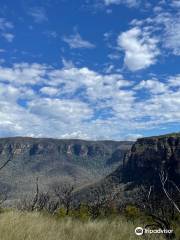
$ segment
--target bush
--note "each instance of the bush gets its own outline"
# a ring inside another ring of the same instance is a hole
[[[90,219],[91,217],[90,210],[89,212],[89,207],[85,205],[82,204],[79,209],[78,214],[78,218],[83,221],[86,221]]]
[[[141,213],[139,209],[135,206],[131,205],[127,205],[125,208],[124,213],[125,213],[125,217],[129,220],[134,221],[136,219],[141,217]]]
[[[66,213],[66,209],[62,207],[63,208],[59,208],[56,214],[57,217],[60,218],[65,218],[67,216]]]

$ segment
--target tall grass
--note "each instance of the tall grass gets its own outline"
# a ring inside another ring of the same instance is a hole
[[[57,219],[54,217],[43,214],[36,212],[31,213],[23,212],[12,211],[8,212],[0,213],[0,240],[123,240],[146,239],[163,239],[159,236],[154,236],[138,237],[134,235],[134,230],[137,225],[126,221],[125,219],[103,220],[82,222],[78,220],[67,218],[69,219]]]

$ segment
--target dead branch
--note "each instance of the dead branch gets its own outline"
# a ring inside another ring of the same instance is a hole
[[[161,171],[161,173],[159,175],[163,190],[165,194],[168,199],[178,212],[179,213],[180,213],[180,209],[173,199],[170,195],[165,186],[165,185],[168,181],[168,175],[163,171]],[[178,190],[179,192],[179,187],[178,189],[176,185],[175,185]]]

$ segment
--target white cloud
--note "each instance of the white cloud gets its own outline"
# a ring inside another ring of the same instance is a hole
[[[155,63],[156,62],[156,58],[159,53],[159,51],[157,45],[158,42],[156,38],[150,37],[148,32],[142,30],[138,27],[134,27],[128,31],[121,33],[118,38],[118,44],[125,52],[124,64],[132,71],[135,71],[146,68]]]
[[[174,8],[179,8],[180,6],[180,1],[178,0],[172,0],[171,2],[171,6],[176,7]]]
[[[108,6],[113,4],[117,5],[120,4],[124,4],[128,6],[129,7],[134,7],[138,6],[140,1],[138,0],[103,0],[105,5]]]
[[[0,18],[0,32],[1,36],[7,40],[8,42],[12,42],[14,38],[14,34],[10,33],[9,31],[13,29],[14,27],[12,23],[8,21],[4,18]]]
[[[14,28],[13,24],[5,19],[6,18],[0,18],[0,30],[4,32],[6,31]]]
[[[49,84],[55,86],[61,86],[61,94],[67,94],[71,95],[71,94],[76,92],[80,89],[85,89],[85,92],[83,94],[85,98],[85,96],[92,99],[92,100],[96,100],[100,98],[106,98],[106,99],[110,98],[114,96],[114,91],[119,92],[120,88],[129,86],[132,84],[128,81],[124,80],[122,75],[118,74],[109,74],[103,75],[89,69],[85,67],[83,68],[69,67],[71,68],[64,68],[60,70],[57,70],[51,71],[49,75],[50,79]]]
[[[38,99],[38,101],[31,101],[29,104],[29,108],[30,112],[44,117],[48,119],[49,118],[56,119],[60,122],[65,122],[66,124],[73,121],[74,125],[77,122],[87,119],[91,117],[93,112],[92,111],[88,106],[88,105],[82,102],[74,100],[59,99],[41,98],[43,99]]]
[[[20,93],[19,89],[11,85],[7,85],[7,84],[0,83],[0,100],[6,100],[8,99],[9,101],[13,101],[17,99],[17,98],[20,94]]]
[[[141,134],[128,134],[125,139],[128,141],[135,141],[139,138],[142,138],[144,136]]]
[[[8,42],[12,42],[14,38],[14,35],[11,33],[2,33],[2,35]]]
[[[172,16],[172,18],[165,22],[165,31],[163,40],[164,42],[164,46],[167,48],[171,49],[174,55],[180,55],[180,17],[174,18]]]
[[[166,84],[157,80],[158,79],[151,79],[149,80],[144,80],[142,81],[134,88],[135,90],[146,89],[151,93],[156,94],[160,94],[164,93],[168,91],[168,88]]]
[[[141,20],[133,19],[135,20],[131,21],[131,25],[135,26],[139,28],[140,27],[143,29],[148,29],[149,33],[152,33],[158,37],[159,43],[163,49],[167,51],[168,50],[173,54],[179,56],[180,54],[180,15],[178,9],[180,9],[176,7],[176,12],[174,8],[173,11],[168,4],[165,6],[169,8],[164,9],[163,6],[159,7],[159,11],[155,11],[155,16],[149,17],[145,19]],[[178,3],[175,1],[170,4],[170,5]],[[180,3],[180,1],[177,2]]]
[[[10,82],[18,84],[30,84],[41,83],[46,72],[46,66],[39,64],[36,63],[32,64],[25,63],[22,63],[18,64],[14,64],[13,67],[9,68],[5,67],[0,67],[0,80],[3,81]]]
[[[108,53],[108,58],[112,60],[116,60],[120,58],[119,53],[110,53],[109,55]]]
[[[177,74],[177,75],[169,77],[168,82],[168,84],[172,87],[180,87],[180,74]]]
[[[164,124],[171,124],[180,122],[180,93],[178,85],[179,79],[179,75],[166,77],[166,82],[156,79],[143,80],[136,84],[124,79],[122,75],[118,74],[101,74],[91,70],[86,67],[82,68],[71,66],[60,69],[54,69],[53,67],[37,64],[20,63],[8,68],[1,67],[0,72],[0,136],[15,135],[23,135],[41,137],[72,138],[101,139],[132,139],[138,137],[140,131],[158,128]],[[143,89],[143,98],[138,97]]]
[[[0,100],[3,101],[7,101],[12,103],[17,101],[19,99],[23,99],[30,100],[35,98],[36,96],[35,92],[31,88],[23,86],[15,86],[14,84],[2,83],[0,81]]]
[[[151,20],[151,25],[156,27],[154,28],[156,29],[157,27],[157,31],[160,31],[163,48],[170,49],[174,55],[180,55],[180,14],[175,12],[173,13],[166,11],[162,11],[153,18]]]
[[[43,132],[38,128],[43,124],[42,120],[37,117],[36,115],[32,114],[29,113],[29,111],[22,107],[21,107],[16,103],[14,103],[12,108],[12,102],[8,102],[7,100],[5,101],[0,101],[0,119],[1,117],[0,126],[0,135],[3,136],[16,136],[14,135],[23,136],[39,136],[39,131]]]
[[[178,123],[180,120],[180,114],[178,108],[179,110],[180,104],[180,92],[168,92],[170,93],[166,93],[159,95],[155,95],[144,103],[143,105],[142,103],[138,106],[140,107],[142,111],[142,115],[147,117],[151,120],[148,121],[150,126],[153,124],[156,125],[164,123]]]
[[[41,7],[34,7],[36,8],[31,8],[29,12],[28,11],[29,15],[31,15],[36,23],[41,23],[48,20],[45,9]]]
[[[71,48],[90,48],[90,49],[95,47],[95,45],[88,41],[83,39],[79,33],[75,33],[75,34],[69,36],[65,36],[63,39],[63,41],[67,43],[70,47]]]
[[[40,90],[41,93],[46,95],[53,96],[57,95],[57,94],[59,91],[59,89],[52,87],[42,87]]]
[[[22,63],[16,64],[10,68],[5,68],[1,67],[0,72],[0,81],[7,83],[1,83],[0,90],[0,105],[1,129],[0,134],[7,135],[20,135],[61,137],[74,136],[75,138],[82,137],[97,139],[98,138],[110,138],[109,134],[115,134],[115,130],[112,130],[112,124],[110,120],[107,126],[102,126],[103,122],[96,120],[92,120],[97,117],[95,112],[99,111],[108,114],[112,105],[115,98],[123,100],[126,97],[121,88],[130,86],[129,82],[123,79],[122,75],[112,74],[102,75],[87,68],[77,68],[73,67],[60,69],[53,69],[43,65]],[[83,97],[87,98],[85,101],[74,94],[83,89]],[[41,94],[33,89],[43,84],[39,91]],[[58,89],[58,95],[54,98],[55,89]],[[43,90],[48,94],[41,96]],[[107,114],[104,124],[109,120]],[[23,106],[19,105],[19,101],[23,101]],[[10,106],[14,106],[10,114]],[[44,83],[50,85],[45,87]],[[106,136],[102,134],[106,131]]]
[[[62,138],[65,139],[81,139],[90,140],[90,137],[85,133],[81,131],[75,131],[77,132],[67,133],[62,135]]]

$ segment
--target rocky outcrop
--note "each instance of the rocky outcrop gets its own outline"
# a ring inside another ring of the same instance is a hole
[[[16,137],[14,138],[6,138],[0,139],[0,164],[3,164],[9,158],[11,160],[5,168],[0,172],[0,191],[2,186],[6,186],[9,192],[9,195],[15,197],[21,193],[32,193],[34,185],[34,180],[38,175],[41,186],[50,187],[53,182],[58,182],[65,178],[71,181],[76,181],[80,184],[84,184],[92,182],[108,174],[116,168],[120,163],[121,165],[124,156],[130,148],[133,142],[102,141],[67,140],[49,139],[45,139]]]
[[[152,137],[138,139],[133,145],[130,151],[126,155],[123,160],[123,164],[119,166],[116,170],[106,177],[98,182],[80,190],[77,194],[80,198],[89,199],[93,199],[93,193],[97,190],[106,194],[108,194],[114,189],[118,187],[122,193],[122,198],[127,194],[126,190],[132,190],[140,185],[147,184],[153,185],[154,183],[158,188],[160,180],[159,175],[161,171],[165,171],[168,175],[169,179],[174,181],[178,185],[180,185],[180,134],[170,134],[162,136]]]
[[[171,134],[157,137],[153,137],[145,138],[138,139],[124,159],[123,163],[123,167],[120,167],[113,173],[110,176],[118,179],[118,181],[126,183],[129,182],[134,182],[138,184],[145,182],[155,181],[156,182],[159,178],[159,174],[162,170],[168,173],[169,178],[177,182],[180,182],[180,134]]]

